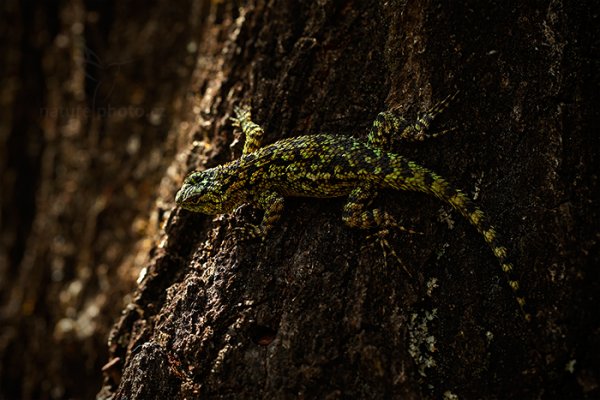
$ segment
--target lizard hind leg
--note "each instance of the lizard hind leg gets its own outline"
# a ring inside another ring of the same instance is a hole
[[[254,152],[262,146],[262,142],[264,135],[264,131],[262,127],[251,120],[251,108],[248,106],[244,106],[238,107],[237,105],[234,109],[235,117],[231,117],[232,125],[241,129],[245,137],[245,142],[242,154],[245,155]]]
[[[395,229],[411,233],[417,233],[417,232],[399,225],[390,214],[377,208],[368,209],[376,194],[371,185],[361,185],[354,189],[350,194],[343,210],[342,219],[350,227],[362,229],[370,229],[377,228],[380,230],[374,234],[367,237],[367,240],[372,239],[379,243],[383,251],[384,257],[384,261],[387,265],[388,254],[394,257],[407,273],[410,277],[411,275],[402,262],[393,248],[387,240],[389,229]]]
[[[247,223],[239,227],[234,228],[233,235],[239,240],[251,240],[255,238],[261,238],[264,242],[268,234],[280,219],[284,208],[284,197],[273,191],[267,191],[260,195],[255,204],[260,208],[264,210],[264,214],[261,223],[258,225]]]
[[[399,140],[411,142],[416,142],[441,136],[456,129],[454,127],[433,133],[427,132],[432,121],[447,108],[453,99],[460,93],[458,91],[436,104],[417,118],[415,122],[411,122],[399,115],[397,110],[390,110],[379,113],[374,121],[368,136],[368,145],[390,151],[393,140]]]
[[[387,151],[391,150],[393,135],[397,132],[403,132],[407,129],[412,128],[408,121],[401,116],[392,111],[385,111],[379,113],[373,123],[367,139],[368,144],[373,147],[382,149]]]
[[[398,224],[390,214],[378,208],[369,208],[377,193],[374,189],[372,184],[361,184],[351,191],[345,204],[343,210],[342,218],[347,226],[360,229],[366,229],[379,228],[383,229],[390,228],[410,233],[419,233],[411,229],[406,228]]]

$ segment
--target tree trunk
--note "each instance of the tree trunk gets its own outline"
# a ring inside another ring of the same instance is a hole
[[[596,33],[597,15],[584,6],[559,2],[438,3],[389,1],[251,2],[240,4],[213,1],[155,2],[135,8],[76,0],[53,7],[45,3],[31,10],[11,0],[4,6],[17,22],[4,46],[8,67],[3,73],[2,166],[0,397],[88,398],[98,391],[103,363],[101,398],[591,398],[600,396],[599,274],[597,154],[599,43]],[[254,120],[264,126],[266,143],[295,135],[321,132],[365,138],[378,112],[395,107],[410,119],[459,89],[460,93],[431,129],[456,128],[445,136],[419,144],[397,143],[393,151],[433,170],[473,197],[502,234],[535,317],[530,325],[523,320],[504,276],[483,238],[445,203],[419,193],[381,191],[375,203],[421,235],[392,231],[387,239],[400,259],[384,253],[368,232],[347,228],[340,218],[345,199],[287,198],[283,217],[265,241],[240,241],[229,235],[234,227],[261,220],[262,214],[246,206],[230,216],[211,217],[175,208],[174,195],[188,171],[205,169],[239,157],[243,140],[228,120],[234,105],[252,104]]]

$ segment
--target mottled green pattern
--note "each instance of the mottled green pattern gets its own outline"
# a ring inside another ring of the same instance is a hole
[[[392,139],[419,140],[434,136],[425,132],[434,116],[443,110],[449,99],[445,99],[412,124],[392,112],[380,113],[374,123],[366,143],[352,137],[322,134],[288,138],[261,148],[263,129],[252,121],[249,109],[236,109],[235,125],[241,128],[246,136],[246,144],[241,158],[221,166],[189,174],[176,197],[177,204],[186,209],[207,214],[228,213],[243,203],[251,203],[266,211],[260,226],[248,225],[240,230],[247,237],[265,236],[282,215],[285,197],[296,196],[323,198],[349,196],[343,210],[342,219],[349,226],[363,229],[397,227],[393,217],[383,210],[369,208],[377,190],[387,188],[428,193],[449,204],[469,221],[482,235],[499,261],[522,311],[526,304],[505,249],[499,242],[497,233],[480,210],[459,190],[453,188],[442,178],[431,171],[389,151]],[[523,311],[525,318],[530,320],[530,314]]]

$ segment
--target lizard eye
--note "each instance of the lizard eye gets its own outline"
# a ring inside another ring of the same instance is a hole
[[[198,204],[201,202],[202,198],[202,194],[194,194],[196,195],[191,196],[186,199],[186,202],[190,204]]]
[[[185,178],[183,184],[191,185],[195,185],[200,181],[196,179],[197,177],[197,173],[192,173]]]
[[[184,183],[181,188],[176,195],[176,202],[181,205],[188,204],[199,204],[202,200],[202,198],[205,193],[205,187],[197,184],[192,175],[184,179]]]

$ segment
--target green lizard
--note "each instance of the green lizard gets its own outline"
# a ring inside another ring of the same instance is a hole
[[[449,204],[462,215],[481,233],[500,263],[525,319],[529,321],[532,315],[524,311],[525,301],[507,254],[507,249],[500,244],[497,233],[481,210],[461,191],[453,188],[442,178],[433,172],[399,155],[389,152],[394,133],[401,139],[416,141],[439,135],[426,132],[433,118],[443,110],[452,98],[448,97],[411,123],[392,111],[380,112],[373,124],[366,142],[347,136],[320,134],[287,138],[261,148],[263,129],[252,121],[249,108],[235,108],[234,125],[240,127],[246,138],[241,158],[214,168],[192,173],[186,178],[176,197],[176,203],[183,208],[207,214],[228,213],[244,203],[250,203],[265,211],[260,225],[248,225],[240,229],[247,238],[264,237],[280,218],[284,207],[284,197],[295,196],[323,198],[348,196],[341,218],[348,226],[361,229],[399,227],[390,214],[377,208],[368,208],[380,188],[423,192],[434,196]]]

